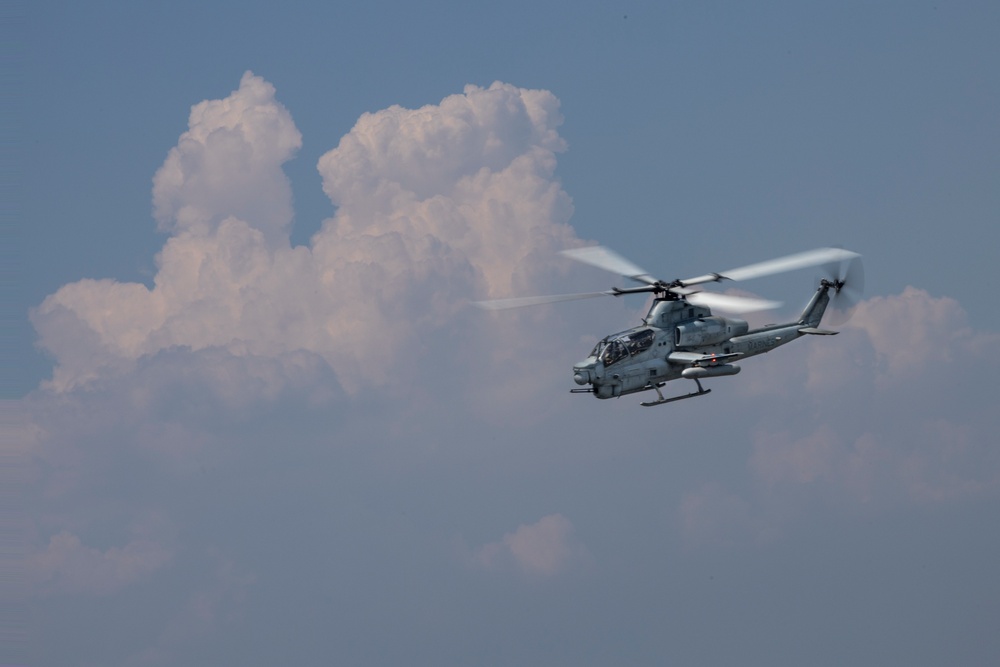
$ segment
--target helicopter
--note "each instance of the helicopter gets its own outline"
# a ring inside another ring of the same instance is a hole
[[[839,332],[819,327],[829,305],[844,323],[863,292],[863,268],[858,253],[839,248],[818,248],[722,272],[669,281],[660,280],[607,247],[598,245],[561,251],[566,257],[625,277],[641,285],[595,292],[514,298],[475,302],[481,309],[499,310],[596,297],[651,293],[654,299],[641,325],[602,338],[586,358],[573,366],[573,381],[581,387],[570,389],[571,393],[590,394],[601,400],[652,390],[658,399],[640,403],[645,408],[706,395],[712,390],[701,385],[703,379],[737,375],[742,368],[733,362],[766,353],[806,335],[832,336]],[[746,280],[814,266],[825,266],[826,273],[796,322],[769,325],[751,330],[746,320],[712,315],[712,309],[735,314],[778,308],[779,302],[702,290],[696,286],[714,282]],[[665,398],[661,390],[667,382],[679,379],[694,380],[697,391]]]

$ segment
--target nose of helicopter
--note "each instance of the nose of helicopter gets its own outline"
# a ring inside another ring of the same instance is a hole
[[[591,357],[573,366],[574,375],[573,378],[575,383],[579,385],[585,385],[591,383],[596,376],[596,358]]]

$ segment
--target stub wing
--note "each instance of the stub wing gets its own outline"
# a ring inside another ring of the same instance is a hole
[[[703,366],[707,366],[726,363],[742,356],[742,353],[714,354],[706,354],[690,352],[674,351],[667,356],[668,362],[682,365]]]

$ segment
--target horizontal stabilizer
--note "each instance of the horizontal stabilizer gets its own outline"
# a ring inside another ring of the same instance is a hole
[[[672,363],[679,364],[706,365],[710,364],[723,363],[741,356],[741,353],[732,353],[715,355],[690,352],[676,351],[671,353],[667,356],[667,360]]]
[[[799,333],[815,335],[835,335],[839,333],[838,331],[834,331],[830,330],[820,329],[812,327],[806,327],[798,329]]]

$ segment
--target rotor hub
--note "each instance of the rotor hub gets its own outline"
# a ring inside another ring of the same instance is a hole
[[[836,294],[839,294],[841,290],[846,284],[846,280],[834,280],[822,279],[820,282],[821,287],[828,289],[832,288]]]

